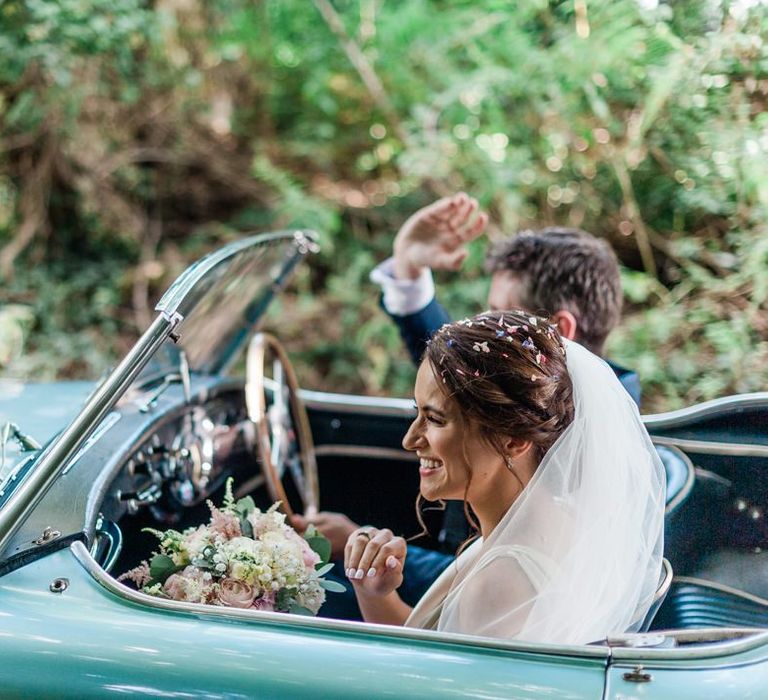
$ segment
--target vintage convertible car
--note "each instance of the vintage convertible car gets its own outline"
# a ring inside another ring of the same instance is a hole
[[[219,500],[226,478],[264,505],[279,497],[296,510],[311,504],[345,512],[358,521],[385,524],[408,535],[418,531],[412,508],[419,478],[413,459],[399,444],[413,413],[411,401],[299,391],[284,349],[275,338],[258,332],[268,306],[298,262],[318,247],[313,233],[296,231],[261,235],[229,245],[189,267],[160,300],[155,321],[115,370],[97,387],[81,382],[40,385],[0,382],[0,420],[3,424],[0,484],[0,693],[4,697],[77,697],[141,695],[163,697],[438,697],[615,699],[622,698],[768,698],[768,527],[768,393],[731,397],[667,414],[644,417],[668,469],[666,554],[676,574],[650,630],[579,646],[530,644],[295,615],[191,604],[147,596],[117,581],[116,576],[148,555],[156,543],[143,526],[184,528],[206,519],[205,498]],[[230,372],[247,349],[246,379]]]

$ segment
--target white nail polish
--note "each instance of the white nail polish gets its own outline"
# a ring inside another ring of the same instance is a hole
[[[354,577],[356,579],[361,579],[364,577],[365,573],[361,568],[355,572]]]
[[[376,569],[372,567],[373,568],[369,568],[367,575],[369,577],[374,577],[376,574]]]
[[[348,578],[352,578],[354,577],[355,569],[351,568],[348,568],[345,573]]]
[[[387,559],[386,564],[387,568],[392,569],[394,569],[397,565],[397,560],[395,557],[391,556]]]

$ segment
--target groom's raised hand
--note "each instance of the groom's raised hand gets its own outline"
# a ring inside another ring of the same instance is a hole
[[[450,197],[443,198],[417,211],[403,224],[394,241],[394,277],[401,279],[417,279],[423,268],[438,269],[459,269],[467,255],[466,244],[484,232],[488,222],[488,214],[478,211],[477,200],[461,192]]]

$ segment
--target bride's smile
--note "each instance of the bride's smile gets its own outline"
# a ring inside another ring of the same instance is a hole
[[[442,462],[436,460],[420,457],[420,475],[426,477],[434,475],[436,471],[442,467]]]

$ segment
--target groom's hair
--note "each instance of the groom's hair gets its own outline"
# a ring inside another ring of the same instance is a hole
[[[548,316],[563,308],[573,314],[577,322],[576,340],[596,354],[601,354],[606,338],[620,319],[622,302],[621,282],[616,254],[608,243],[583,230],[573,228],[549,227],[537,231],[525,230],[492,246],[486,258],[486,270],[491,273],[510,272],[521,280],[523,289],[520,303],[531,312]]]

